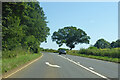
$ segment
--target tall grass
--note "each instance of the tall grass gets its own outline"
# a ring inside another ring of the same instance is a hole
[[[120,63],[120,48],[104,49],[97,49],[93,48],[91,49],[90,47],[89,49],[85,49],[75,50],[71,50],[67,51],[67,54],[72,55],[84,57],[87,57],[97,59],[108,61]]]
[[[18,48],[13,49],[15,50],[10,50],[2,51],[2,58],[11,58],[16,57],[20,55],[26,54],[30,54],[31,52],[22,48],[18,47]]]
[[[92,55],[96,56],[100,56],[105,57],[106,56],[107,57],[116,58],[120,58],[120,49],[116,49],[112,48],[113,49],[83,49],[79,50],[79,52],[77,53],[81,54]]]
[[[2,73],[8,72],[8,71],[13,69],[19,66],[28,62],[41,56],[41,53],[34,54],[28,51],[21,48],[17,48],[11,51],[3,51],[2,54],[2,58],[3,56],[2,61]]]

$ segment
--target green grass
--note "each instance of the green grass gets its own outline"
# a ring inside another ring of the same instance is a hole
[[[80,54],[91,55],[98,56],[107,57],[116,58],[120,58],[120,49],[113,48],[111,49],[80,49],[78,53]]]
[[[2,74],[2,67],[1,69],[2,65],[2,59],[0,57],[0,77]]]
[[[2,51],[0,51],[0,77],[2,74],[2,67],[1,69],[2,65]]]
[[[74,50],[72,51],[68,51],[67,54],[72,55],[78,56],[91,58],[96,59],[107,61],[113,62],[120,63],[120,62],[119,58],[114,58],[106,56],[98,56],[85,54],[80,54],[79,51]]]
[[[9,70],[11,70],[17,67],[30,61],[33,60],[41,56],[41,53],[33,54],[33,53],[27,53],[25,52],[25,54],[23,54],[23,51],[19,52],[19,54],[17,54],[17,56],[14,56],[14,57],[9,57],[9,58],[6,58],[6,56],[2,59],[2,73],[8,72]],[[14,52],[14,51],[11,51],[11,53]],[[15,51],[16,53],[17,51]],[[6,52],[7,53],[7,52]],[[22,53],[21,53],[22,52]],[[4,54],[4,53],[3,54]]]

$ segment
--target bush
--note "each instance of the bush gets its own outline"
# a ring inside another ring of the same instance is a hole
[[[87,49],[97,49],[97,47],[90,47]]]
[[[74,54],[78,53],[78,50],[67,50],[66,53],[69,54]]]
[[[105,56],[115,58],[120,58],[120,49],[116,49],[112,48],[113,49],[98,49],[92,48],[94,49],[80,49],[78,53],[81,54],[91,55],[98,56],[103,56],[104,57]]]
[[[12,50],[10,50],[2,51],[2,58],[10,58],[17,57],[19,55],[28,53],[30,52],[26,50],[19,47],[17,48],[16,48]]]
[[[33,53],[39,53],[40,52],[40,48],[38,47],[33,47],[35,48],[30,48],[30,51]]]

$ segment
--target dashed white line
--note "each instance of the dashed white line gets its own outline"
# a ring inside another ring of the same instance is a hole
[[[94,70],[94,68],[93,67],[89,67],[89,69]]]
[[[102,75],[97,72],[94,71],[82,65],[81,64],[70,59],[62,56],[60,54],[59,56],[61,57],[68,60],[69,61],[81,67],[90,72],[96,74],[94,75],[98,75],[98,76],[107,80],[111,80],[105,76]]]

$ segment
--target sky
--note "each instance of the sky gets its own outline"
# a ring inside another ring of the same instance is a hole
[[[43,42],[44,43],[41,43],[40,47],[52,49],[56,49],[56,51],[59,47],[56,43],[57,42],[52,42],[51,35],[52,37],[53,32],[58,31],[58,29],[60,29],[69,26],[74,26],[83,30],[84,30],[91,39],[89,44],[79,44],[73,49],[75,50],[79,50],[81,48],[87,48],[91,45],[94,45],[97,40],[102,38],[109,42],[116,41],[118,38],[118,3],[116,2],[40,2],[40,6],[42,7],[48,22],[47,25],[50,29],[50,34],[47,38],[47,43]],[[65,43],[64,45],[60,47],[64,48],[70,48],[66,46],[65,47]]]

